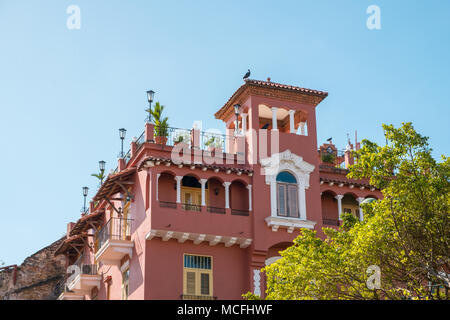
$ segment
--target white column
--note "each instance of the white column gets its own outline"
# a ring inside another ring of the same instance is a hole
[[[305,183],[304,179],[299,179],[298,188],[299,196],[298,194],[299,200],[299,215],[300,219],[305,220],[307,220],[306,209],[306,198],[305,191],[306,193],[305,187]]]
[[[251,184],[247,185],[247,186],[249,197],[249,211],[252,211],[252,185]]]
[[[225,188],[225,208],[228,209],[230,208],[229,197],[229,188],[231,184],[231,182],[224,182],[223,185]]]
[[[278,130],[277,125],[277,112],[278,108],[277,107],[273,107],[271,108],[272,112],[272,130]]]
[[[159,198],[159,190],[158,188],[160,175],[159,172],[156,176],[156,199],[158,202]]]
[[[206,206],[205,188],[207,180],[208,179],[200,179],[201,187],[201,204],[202,206]]]
[[[363,211],[361,207],[361,204],[363,200],[364,202],[365,198],[360,197],[355,200],[357,200],[359,204],[360,214],[360,221],[363,221],[364,215]]]
[[[179,203],[181,203],[181,181],[183,177],[184,176],[176,176],[175,179],[177,183],[177,198],[176,202]]]
[[[335,198],[337,199],[338,203],[338,220],[342,220],[342,200],[344,196],[345,195],[336,195]]]
[[[289,117],[290,129],[290,133],[296,133],[295,128],[294,118],[295,110],[289,110]]]
[[[306,126],[306,122],[301,122],[300,125],[300,134],[302,135],[306,135],[305,126]]]
[[[242,117],[242,134],[245,135],[246,133],[247,122],[247,118],[248,114],[245,114],[245,113],[241,115]]]
[[[277,217],[277,207],[278,209],[277,202],[277,187],[275,174],[271,176],[270,186],[270,190],[271,206],[271,216],[273,217]]]

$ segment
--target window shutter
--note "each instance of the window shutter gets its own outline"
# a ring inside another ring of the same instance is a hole
[[[281,184],[278,184],[278,215],[281,216],[287,216],[286,199],[286,186]]]
[[[298,197],[297,186],[288,186],[289,196],[288,194],[289,204],[289,216],[292,217],[298,218],[299,217],[298,206]]]
[[[210,288],[209,281],[209,274],[203,273],[201,275],[201,294],[204,295],[209,295],[210,293],[209,286]]]
[[[187,294],[190,295],[195,295],[196,293],[195,286],[196,288],[195,273],[196,272],[187,272],[186,274],[186,278]]]

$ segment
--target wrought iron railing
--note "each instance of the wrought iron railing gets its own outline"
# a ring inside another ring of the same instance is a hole
[[[226,212],[225,208],[216,207],[208,206],[207,209],[208,212],[212,213],[225,214]]]
[[[95,248],[97,252],[107,241],[112,240],[131,240],[131,233],[132,221],[131,219],[117,218],[112,218],[96,233],[95,240]]]
[[[329,152],[325,150],[320,150],[319,148],[318,152],[321,162],[322,165],[336,168],[340,168],[345,169],[345,151],[341,150],[338,150]]]
[[[214,149],[226,153],[231,153],[226,146],[234,143],[236,137],[217,133],[193,130],[194,129],[184,129],[171,127],[161,128],[155,127],[155,143],[162,144],[169,146],[174,146],[179,143],[185,143],[191,148],[197,148],[204,150]],[[164,135],[163,137],[158,137],[158,132]]]
[[[155,126],[154,131],[154,143],[170,146],[174,146],[179,143],[182,142],[187,144],[189,148],[198,148],[202,150],[214,150],[225,153],[235,154],[237,151],[228,150],[230,149],[226,146],[233,145],[237,138],[236,136],[202,131],[197,131],[193,129],[186,129],[171,127],[161,127]],[[136,152],[140,150],[146,141],[145,140],[145,130],[136,141],[137,149],[136,147]],[[131,159],[131,148],[125,155],[119,154],[119,158],[123,156],[126,166]],[[117,166],[113,172],[114,173],[118,173],[118,168]]]
[[[182,209],[188,211],[202,212],[201,211],[201,207],[200,205],[192,204],[183,203],[182,205]]]
[[[340,225],[339,220],[333,219],[323,219],[323,224],[326,225],[338,226]]]
[[[160,207],[167,208],[171,208],[175,209],[177,208],[177,204],[176,202],[160,201],[159,202]]]
[[[139,151],[145,142],[145,131],[137,138],[136,143],[136,152]]]
[[[73,265],[77,266],[81,275],[97,275],[97,265],[89,262],[86,263],[87,258],[83,255],[81,255],[75,262]]]
[[[188,295],[182,294],[180,296],[182,300],[217,300],[217,297],[213,296],[209,296],[193,295]]]
[[[70,291],[67,286],[65,277],[63,280],[57,283],[53,290],[53,298],[54,296],[57,300],[61,295],[61,294],[66,293],[68,292],[73,293],[73,291]]]
[[[247,210],[235,209],[231,209],[231,214],[234,215],[248,216],[249,215],[249,211]]]

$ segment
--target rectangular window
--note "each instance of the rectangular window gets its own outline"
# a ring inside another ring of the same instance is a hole
[[[289,194],[288,192],[289,204],[289,216],[291,217],[298,218],[299,216],[298,206],[297,187],[295,186],[288,186]]]
[[[287,216],[286,194],[286,186],[281,184],[279,184],[278,187],[278,215],[281,216]]]
[[[281,183],[277,183],[277,192],[278,212],[278,216],[286,217],[299,218],[298,195],[298,189],[296,185]]]
[[[189,255],[184,255],[183,276],[184,281],[183,288],[183,294],[185,299],[193,299],[205,297],[210,297],[213,291],[212,288],[212,273],[213,269],[212,264],[212,257],[207,256],[203,256]]]

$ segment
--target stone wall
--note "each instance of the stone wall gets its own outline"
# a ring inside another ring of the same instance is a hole
[[[63,241],[64,237],[37,252],[25,259],[21,265],[17,267],[16,281],[15,286],[13,280],[14,270],[11,269],[0,272],[0,300],[54,300],[57,298],[59,289],[64,281],[65,267],[65,257],[61,255],[55,258],[54,253],[59,244]]]

